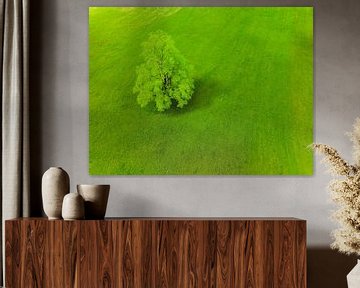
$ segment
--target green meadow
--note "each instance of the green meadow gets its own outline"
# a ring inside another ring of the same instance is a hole
[[[200,7],[158,7],[90,7],[89,13],[89,171],[93,175],[311,175],[313,170],[313,156],[307,147],[313,140],[313,9],[309,7],[294,8],[252,7]],[[136,67],[144,61],[141,57],[142,44],[151,33],[160,29],[171,36],[177,48],[193,67],[194,93],[188,105],[181,109],[175,106],[165,112],[159,112],[150,107],[141,108],[133,91],[136,75]]]

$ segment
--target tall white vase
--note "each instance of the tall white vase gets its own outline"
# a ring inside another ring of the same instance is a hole
[[[62,207],[63,199],[65,195],[69,193],[69,186],[70,182],[69,177],[66,171],[59,167],[50,167],[44,174],[42,178],[42,194],[43,206],[45,213],[49,219],[61,219]]]
[[[357,264],[350,272],[347,276],[347,278],[348,288],[359,288],[360,286],[360,259],[359,261],[358,259]]]

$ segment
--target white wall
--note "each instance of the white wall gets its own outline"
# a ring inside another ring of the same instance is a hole
[[[329,219],[329,213],[333,208],[325,188],[330,178],[325,172],[325,168],[316,161],[314,176],[308,177],[275,176],[264,177],[250,176],[208,177],[90,177],[88,171],[88,6],[104,6],[165,5],[174,1],[154,1],[108,0],[104,1],[74,0],[42,0],[32,2],[32,40],[31,65],[32,129],[33,191],[39,188],[41,175],[49,166],[60,166],[67,170],[71,177],[71,187],[74,191],[77,183],[110,183],[111,187],[107,216],[292,216],[308,220],[308,243],[309,247],[326,246],[330,243],[329,231],[335,226]],[[344,135],[345,131],[350,131],[354,118],[360,115],[360,2],[347,0],[330,0],[306,1],[295,0],[231,1],[179,1],[176,5],[223,5],[286,5],[290,6],[315,5],[315,100],[314,111],[315,115],[314,136],[317,141],[333,144],[349,159],[351,146]]]

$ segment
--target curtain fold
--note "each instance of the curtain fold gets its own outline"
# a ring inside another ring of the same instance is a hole
[[[1,188],[2,210],[2,267],[1,271],[4,271],[5,256],[4,251],[4,220],[13,218],[29,216],[29,200],[30,190],[29,179],[30,173],[29,160],[29,118],[28,69],[29,25],[29,0],[0,0],[0,33],[1,89],[1,133],[2,137],[1,146]]]

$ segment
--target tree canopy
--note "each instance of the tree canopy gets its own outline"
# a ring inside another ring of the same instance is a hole
[[[163,31],[159,30],[150,34],[148,38],[142,45],[143,50],[141,55],[144,61],[136,69],[137,78],[133,90],[133,92],[138,94],[137,99],[138,104],[142,107],[146,106],[150,103],[154,103],[157,111],[163,112],[168,109],[173,105],[182,108],[188,103],[192,96],[194,89],[194,82],[191,75],[192,67],[176,47],[174,42],[170,36]]]

